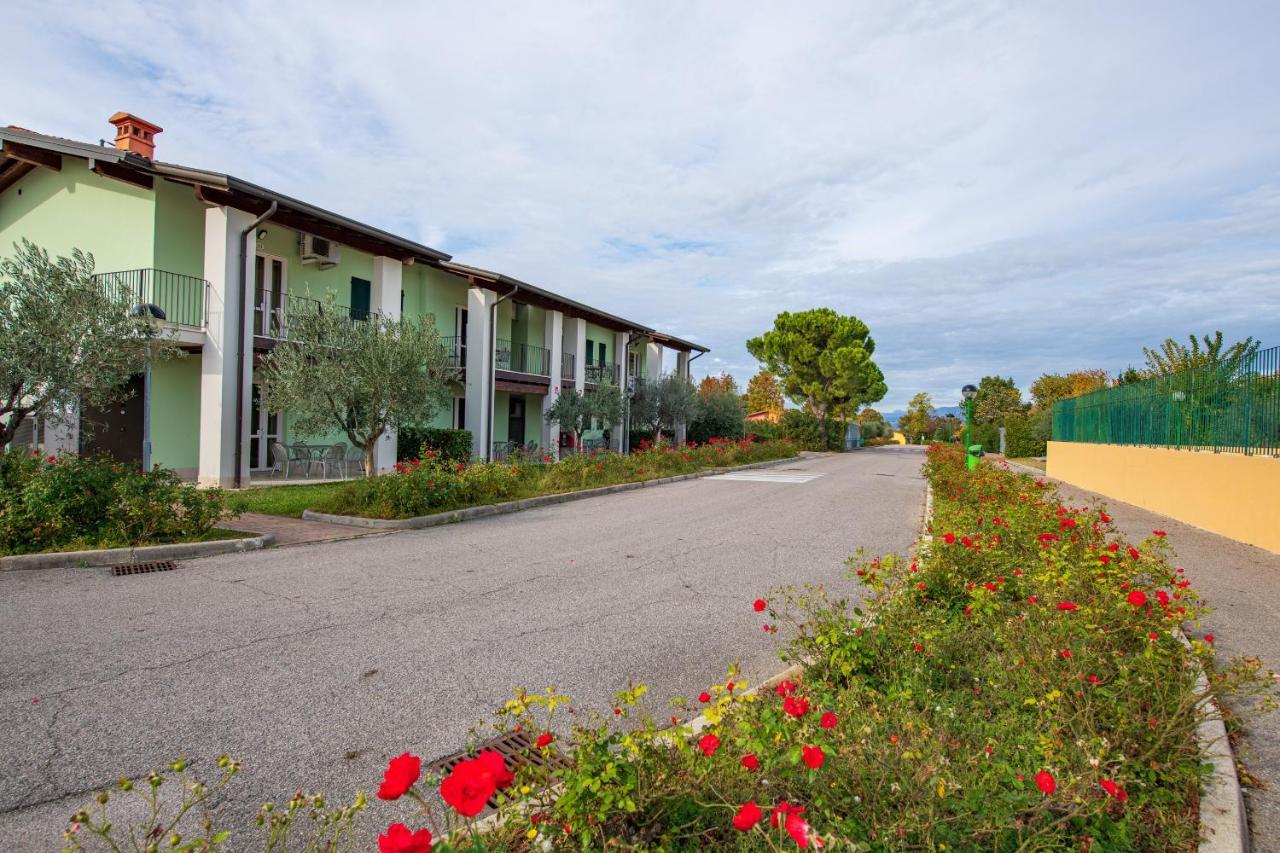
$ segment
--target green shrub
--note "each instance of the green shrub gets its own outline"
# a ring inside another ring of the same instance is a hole
[[[979,444],[986,453],[998,453],[1000,448],[999,437],[999,429],[996,424],[988,422],[973,424],[971,427],[969,444]],[[963,442],[963,432],[961,432],[962,440]]]
[[[217,523],[228,515],[222,490],[202,490],[180,480],[173,471],[159,467],[145,473],[106,457],[84,458],[70,455],[54,458],[11,449],[0,458],[0,553],[18,554],[45,551],[119,547],[196,540],[206,537]]]
[[[429,450],[449,462],[469,462],[472,446],[472,436],[471,431],[445,428],[406,428],[399,432],[397,459],[402,462],[406,462],[427,456]]]
[[[695,406],[695,411],[688,428],[687,438],[690,442],[701,444],[712,438],[738,439],[745,435],[745,428],[746,407],[740,395],[731,391],[714,393],[705,398],[699,398]]]
[[[1049,411],[1042,411],[1029,414],[1017,414],[1009,416],[1006,421],[1006,456],[1014,458],[1038,457],[1046,455],[1051,425]]]

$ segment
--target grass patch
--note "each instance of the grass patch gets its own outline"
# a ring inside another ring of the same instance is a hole
[[[82,540],[69,543],[65,545],[37,551],[24,551],[23,554],[72,553],[79,551],[115,549],[125,547],[144,547],[152,545],[180,544],[211,541],[216,541],[250,537],[254,534],[223,528],[214,528],[197,535],[161,541],[148,542],[144,545],[136,546],[121,545],[115,542],[95,542]],[[0,551],[0,556],[11,556],[12,554]]]
[[[238,513],[251,512],[272,515],[301,518],[303,511],[329,499],[348,483],[331,483],[267,486],[227,493],[227,506]]]
[[[1035,457],[1024,457],[1022,458],[1010,458],[1008,461],[1026,466],[1035,468],[1041,471],[1046,471],[1046,461]]]

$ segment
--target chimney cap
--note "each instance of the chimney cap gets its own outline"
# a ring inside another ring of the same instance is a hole
[[[163,132],[163,128],[131,113],[123,112],[115,112],[108,120],[108,122],[118,127],[126,123],[136,125],[155,133]]]

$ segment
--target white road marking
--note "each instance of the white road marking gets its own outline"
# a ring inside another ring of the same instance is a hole
[[[798,472],[794,473],[768,472],[738,472],[711,476],[705,479],[717,481],[780,483],[795,484],[808,482],[825,474],[817,472]]]

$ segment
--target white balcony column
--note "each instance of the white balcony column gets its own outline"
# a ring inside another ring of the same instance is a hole
[[[663,350],[662,345],[654,341],[649,341],[646,345],[644,356],[645,360],[644,374],[647,382],[657,381],[662,376]]]
[[[545,325],[544,329],[550,361],[548,393],[543,398],[541,412],[541,431],[543,452],[559,459],[559,422],[548,422],[545,415],[554,405],[559,396],[563,384],[562,367],[562,355],[564,351],[563,329],[564,317],[561,311],[547,310],[545,314]]]
[[[676,375],[686,381],[690,381],[690,354],[686,351],[677,352],[676,363]],[[677,444],[684,444],[687,439],[687,423],[681,421],[676,424],[675,433],[675,440]]]
[[[392,320],[399,320],[401,315],[401,295],[403,271],[403,264],[399,260],[380,256],[374,258],[373,277],[371,284],[371,311]],[[392,471],[397,460],[398,446],[397,436],[394,429],[389,429],[378,441],[375,451],[375,471],[380,474]]]
[[[614,362],[618,365],[615,376],[611,377],[609,381],[616,381],[625,395],[627,379],[626,375],[628,332],[619,332],[614,335],[615,340],[612,347]],[[612,425],[610,440],[610,449],[619,453],[623,452],[626,446],[624,433],[627,427],[624,406],[624,414],[622,422]]]
[[[467,360],[465,372],[465,401],[467,428],[472,432],[472,458],[478,460],[488,460],[491,450],[489,427],[492,421],[492,393],[494,377],[494,344],[489,335],[493,324],[492,309],[498,298],[498,294],[473,285],[468,289],[466,334]]]
[[[209,285],[205,334],[201,356],[200,424],[198,467],[199,485],[229,487],[235,483],[235,456],[237,371],[239,356],[238,335],[243,328],[244,360],[241,387],[241,454],[240,476],[243,485],[248,485],[253,352],[252,344],[253,302],[242,298],[244,292],[253,293],[255,288],[255,247],[252,234],[241,235],[255,219],[251,213],[219,205],[205,210],[204,258],[203,274]],[[244,262],[244,291],[240,290],[242,253]]]
[[[566,347],[571,341],[573,347],[572,351],[575,355],[574,368],[575,388],[578,393],[585,393],[587,359],[586,346],[586,321],[580,318],[569,318],[570,328],[565,331]]]

